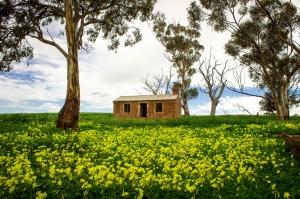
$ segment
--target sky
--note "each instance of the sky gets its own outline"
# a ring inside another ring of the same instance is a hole
[[[151,24],[147,23],[139,23],[134,24],[142,29],[143,40],[132,47],[124,47],[120,46],[117,52],[107,50],[108,42],[99,37],[93,45],[93,51],[88,54],[84,52],[79,52],[80,83],[81,95],[81,112],[112,112],[113,104],[113,100],[121,96],[126,96],[144,94],[150,94],[142,89],[141,77],[146,77],[147,74],[158,74],[162,70],[167,72],[172,64],[164,57],[164,48],[156,39],[151,30]],[[14,65],[14,69],[7,73],[0,73],[0,113],[25,113],[58,112],[63,105],[66,95],[66,91],[67,65],[66,60],[58,50],[51,46],[43,44],[38,41],[33,39],[28,39],[34,48],[34,57],[28,66],[26,61]],[[260,111],[259,104],[260,98],[242,95],[225,90],[217,109],[217,115],[228,114],[249,114],[236,106],[238,105],[242,106],[248,110],[251,114],[256,114]],[[231,58],[224,54],[223,46],[230,37],[229,32],[219,33],[215,33],[208,25],[202,24],[200,43],[206,48],[202,53],[201,61],[209,57],[210,47],[213,54],[218,60],[224,61]],[[186,9],[189,5],[191,1],[187,0],[158,0],[154,10],[164,12],[169,22],[179,22],[185,25],[187,13]],[[210,102],[207,95],[200,93],[197,99],[189,101],[189,106],[191,115],[208,115],[210,112]],[[58,37],[57,26],[54,24],[47,28],[55,40],[62,46],[66,46],[66,41],[62,38]],[[253,88],[254,84],[247,76],[245,85],[250,92],[258,92]],[[201,77],[199,73],[193,77],[192,86],[198,86],[201,84]],[[290,114],[300,114],[300,109],[292,109]],[[200,63],[196,63],[193,67],[198,68]]]

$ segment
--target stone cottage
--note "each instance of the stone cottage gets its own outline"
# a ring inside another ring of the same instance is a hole
[[[181,116],[181,108],[180,99],[178,95],[178,90],[173,88],[173,94],[161,95],[149,95],[127,96],[121,96],[113,101],[113,114],[115,118],[138,118],[159,119],[179,119]]]

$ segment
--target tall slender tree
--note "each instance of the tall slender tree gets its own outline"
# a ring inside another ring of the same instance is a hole
[[[205,48],[199,43],[200,33],[197,29],[187,26],[183,26],[178,23],[176,24],[167,24],[164,14],[160,13],[157,13],[154,20],[154,25],[153,30],[157,39],[165,48],[166,53],[166,57],[173,65],[177,73],[178,77],[178,81],[174,84],[180,91],[182,106],[185,116],[189,116],[188,100],[195,98],[198,94],[197,88],[192,88],[191,85],[192,76],[196,73],[196,69],[192,67],[194,63],[198,61],[201,55],[200,52]]]
[[[141,40],[141,35],[140,30],[131,24],[137,19],[144,21],[149,19],[155,4],[157,0],[107,0],[103,1],[87,0],[6,0],[0,2],[0,71],[11,71],[13,61],[19,62],[26,58],[31,59],[33,56],[33,49],[27,38],[34,38],[45,44],[53,46],[63,54],[67,61],[67,93],[65,103],[59,113],[57,121],[57,128],[78,130],[78,125],[80,110],[80,92],[79,77],[78,50],[83,49],[88,50],[89,42],[95,42],[101,32],[103,38],[110,40],[109,49],[112,50],[117,49],[120,43],[118,39],[126,34],[125,46],[131,46]],[[64,47],[57,43],[51,35],[46,36],[47,27],[54,22],[59,22],[65,27],[64,30],[58,30],[59,35],[64,35],[68,46]],[[85,34],[87,37],[87,41],[82,40]]]

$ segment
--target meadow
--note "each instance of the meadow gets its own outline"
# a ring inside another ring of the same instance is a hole
[[[276,121],[273,116],[194,116],[177,120],[150,120],[118,119],[113,118],[111,114],[82,113],[79,132],[63,131],[55,128],[55,121],[58,114],[0,114],[0,198],[104,198],[108,199],[117,198],[137,198],[141,199],[166,198],[300,198],[300,160],[295,158],[286,147],[283,139],[275,135],[284,133],[291,134],[300,133],[300,117],[292,117],[291,121],[285,122]]]

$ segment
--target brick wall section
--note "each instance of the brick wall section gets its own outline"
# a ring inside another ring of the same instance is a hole
[[[155,101],[151,100],[149,101],[145,100],[141,101],[128,101],[124,102],[120,101],[114,101],[113,107],[114,117],[117,118],[146,118],[144,117],[140,117],[140,104],[143,103],[147,103],[147,119],[179,119],[181,116],[181,111],[180,100],[178,96],[177,96],[176,100],[159,100]],[[156,102],[157,103],[162,103],[163,108],[162,112],[156,112],[155,107]],[[124,104],[130,104],[130,112],[124,112]]]

